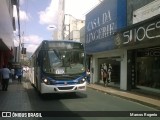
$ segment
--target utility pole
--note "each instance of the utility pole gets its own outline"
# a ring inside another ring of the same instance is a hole
[[[18,30],[19,42],[18,55],[18,61],[20,64],[20,60],[21,50],[21,40],[20,27],[20,22],[19,9],[19,0],[17,0],[17,11],[18,25]]]
[[[68,24],[69,30],[69,38],[68,38],[70,41],[70,23]]]
[[[19,40],[18,53],[18,62],[20,63],[21,50],[21,35],[19,35]]]

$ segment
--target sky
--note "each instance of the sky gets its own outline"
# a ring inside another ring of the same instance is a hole
[[[24,42],[24,47],[27,48],[27,52],[31,52],[33,53],[41,42],[44,40],[52,40],[52,34],[54,30],[54,29],[49,28],[49,26],[56,26],[57,24],[57,17],[58,1],[60,0],[20,0],[20,16],[21,36],[21,40],[23,44]],[[86,14],[94,7],[99,3],[99,0],[66,0],[65,9],[65,14],[70,14],[76,18],[79,19],[85,19],[85,14]],[[17,29],[14,33],[14,39],[15,37],[14,43],[17,47],[19,42],[18,35]],[[13,14],[16,16],[16,13]]]

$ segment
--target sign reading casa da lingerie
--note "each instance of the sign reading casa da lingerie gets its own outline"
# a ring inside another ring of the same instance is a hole
[[[114,37],[114,33],[119,29],[126,26],[126,0],[104,0],[103,2],[90,12],[86,15],[86,22],[85,29],[86,33],[85,37],[86,43],[86,49],[87,53],[91,53],[103,51],[107,50],[114,49],[115,44]]]

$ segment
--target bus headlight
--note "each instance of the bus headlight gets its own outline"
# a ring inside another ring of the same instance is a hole
[[[46,84],[48,80],[46,79],[44,79],[44,81]]]
[[[82,78],[80,81],[80,84],[84,83],[86,80],[86,78]]]
[[[50,84],[49,80],[45,78],[43,81],[45,84],[49,85]]]
[[[82,82],[85,82],[87,80],[84,78],[83,77]]]

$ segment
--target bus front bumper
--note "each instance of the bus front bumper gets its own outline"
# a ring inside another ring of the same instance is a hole
[[[41,94],[48,93],[62,93],[75,92],[82,91],[86,91],[86,84],[88,83],[84,82],[83,84],[69,85],[46,85],[45,83],[41,83]]]

